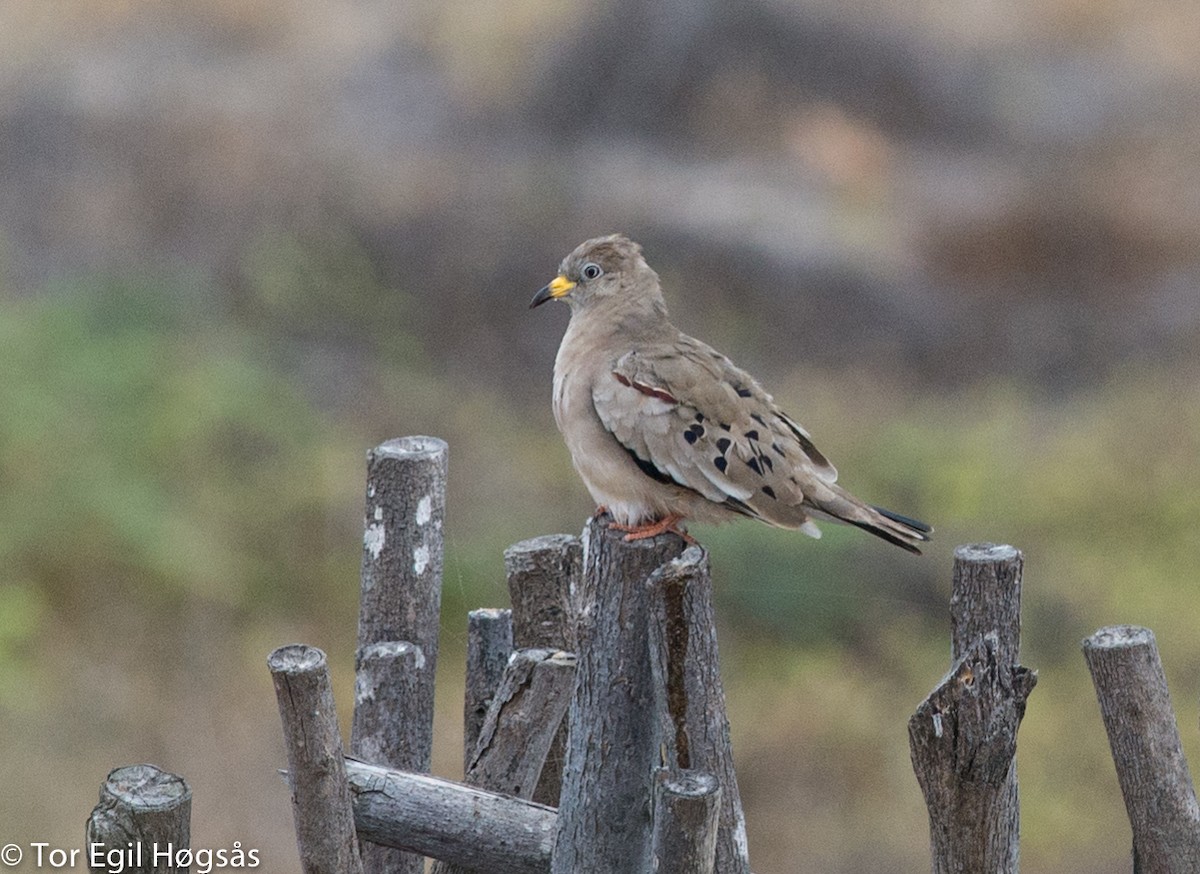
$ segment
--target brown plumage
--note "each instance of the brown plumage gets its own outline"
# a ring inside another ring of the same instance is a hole
[[[743,515],[819,537],[814,517],[855,525],[916,554],[932,530],[928,525],[862,502],[837,484],[837,470],[816,448],[806,430],[779,409],[757,380],[707,345],[678,331],[669,321],[658,278],[642,257],[640,246],[621,234],[585,241],[562,261],[559,275],[533,298],[531,308],[551,299],[564,299],[573,310],[555,362],[553,408],[576,468],[594,498],[633,539],[679,528],[683,521],[720,522]]]

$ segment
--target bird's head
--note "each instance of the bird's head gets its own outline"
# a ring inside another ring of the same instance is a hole
[[[619,307],[645,305],[655,309],[663,308],[661,292],[657,276],[643,258],[640,246],[624,235],[616,234],[589,240],[581,244],[562,261],[558,275],[537,293],[529,305],[532,309],[552,299],[565,300],[575,312],[607,304]]]

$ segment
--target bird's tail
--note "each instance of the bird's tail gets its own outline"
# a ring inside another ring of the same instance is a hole
[[[838,487],[839,494],[832,500],[819,502],[820,513],[833,520],[853,525],[904,549],[915,554],[921,554],[920,544],[929,541],[933,528],[927,524],[880,507],[864,504]]]

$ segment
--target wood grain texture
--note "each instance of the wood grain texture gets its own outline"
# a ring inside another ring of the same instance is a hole
[[[590,520],[584,534],[584,570],[579,592],[578,661],[576,685],[569,717],[569,736],[560,807],[557,842],[552,864],[553,874],[576,874],[580,872],[643,872],[651,870],[651,781],[658,764],[658,729],[648,647],[649,593],[645,581],[659,567],[682,553],[684,542],[674,534],[626,543],[619,531],[609,529],[607,515]]]
[[[186,869],[175,866],[173,852],[190,848],[191,791],[184,779],[147,763],[118,768],[110,772],[100,790],[99,801],[87,821],[86,840],[88,846],[101,845],[96,855],[104,860],[109,849],[135,853],[135,863],[124,868],[131,874],[175,874]]]
[[[951,600],[952,639],[952,665],[949,673],[920,705],[909,721],[910,756],[929,811],[933,871],[937,874],[956,872],[989,872],[1015,874],[1019,867],[1019,804],[1015,762],[1017,732],[1037,675],[1016,663],[1020,632],[1021,553],[1012,547],[981,544],[956,549]]]
[[[361,874],[362,867],[343,755],[343,751],[325,655],[314,647],[296,644],[277,648],[268,658],[281,718],[288,757],[288,774],[300,860],[304,874]]]
[[[448,450],[444,440],[417,436],[390,440],[368,451],[358,639],[356,697],[351,736],[351,751],[357,757],[388,766],[422,772],[429,771],[432,749],[434,703],[444,546],[443,537]],[[366,874],[424,874],[424,860],[364,844],[362,849]]]
[[[492,700],[513,651],[512,610],[486,608],[469,611],[468,620],[464,699],[464,774],[470,768],[478,738]]]
[[[376,844],[403,849],[468,869],[495,874],[548,874],[556,830],[557,814],[552,808],[438,778],[347,760],[345,766],[352,790],[355,819],[360,835]]]
[[[1200,872],[1200,812],[1187,761],[1183,752],[1163,668],[1152,631],[1134,626],[1114,626],[1101,629],[1083,641],[1083,652],[1094,683],[1133,834],[1134,871],[1138,874],[1166,874],[1170,872]]]
[[[719,781],[712,775],[694,770],[674,771],[664,768],[656,774],[655,791],[653,851],[653,871],[657,874],[713,874],[717,871],[716,860],[719,815],[722,790]]]
[[[721,789],[714,871],[720,874],[749,874],[749,860],[745,820],[734,768],[726,704],[721,677],[708,554],[697,546],[691,546],[678,558],[660,567],[647,582],[651,595],[650,647],[657,704],[668,768],[681,771],[692,770],[713,775]]]
[[[577,647],[575,598],[580,586],[583,559],[581,538],[573,535],[554,534],[523,541],[508,548],[504,555],[507,581],[513,613],[513,641],[516,648],[542,648],[575,652]],[[568,726],[564,718],[548,754],[533,799],[552,806],[558,806],[565,760]]]
[[[477,746],[464,778],[464,784],[527,800],[533,797],[546,759],[571,700],[575,675],[576,655],[556,650],[523,649],[514,652],[496,691],[481,730]],[[467,874],[467,869],[439,861],[433,865],[433,874]]]

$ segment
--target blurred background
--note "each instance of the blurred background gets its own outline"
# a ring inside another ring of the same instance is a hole
[[[0,839],[81,846],[85,819],[109,768],[146,760],[186,776],[194,790],[193,845],[259,847],[267,872],[298,870],[287,793],[275,771],[285,760],[265,655],[279,644],[303,640],[329,652],[343,719],[350,711],[366,449],[394,435],[436,434],[452,447],[436,773],[458,777],[465,610],[507,604],[501,550],[520,538],[580,528],[591,507],[551,421],[550,368],[568,310],[525,307],[580,240],[619,229],[643,243],[678,323],[755,372],[864,497],[937,526],[937,539],[920,559],[853,531],[828,527],[822,542],[749,524],[694,531],[712,551],[733,735],[756,872],[927,871],[927,818],[908,760],[906,720],[948,666],[947,596],[954,545],[1008,541],[1026,552],[1023,662],[1041,674],[1019,738],[1024,870],[1032,872],[1127,872],[1131,838],[1079,640],[1102,625],[1124,621],[1154,628],[1171,682],[1186,750],[1196,762],[1200,518],[1200,7],[1191,0],[885,3],[881,0],[595,1],[191,0],[9,0],[0,6],[0,738]]]

